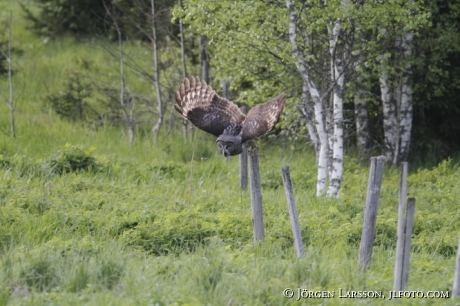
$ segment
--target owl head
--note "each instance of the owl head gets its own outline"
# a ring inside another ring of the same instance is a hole
[[[233,156],[242,153],[242,126],[239,124],[231,124],[225,128],[222,134],[218,137],[216,141],[217,147],[220,153],[226,157],[229,156]]]
[[[237,155],[241,153],[242,153],[242,147],[241,136],[236,135],[222,135],[218,137],[216,141],[217,147],[220,153],[226,157],[231,156]]]

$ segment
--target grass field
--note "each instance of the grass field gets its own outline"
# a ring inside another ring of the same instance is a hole
[[[259,150],[266,240],[256,245],[252,244],[252,224],[249,192],[239,190],[238,159],[219,156],[213,138],[197,131],[185,141],[176,132],[166,135],[165,128],[156,141],[140,132],[133,145],[128,144],[127,137],[121,128],[106,126],[95,128],[62,120],[44,103],[44,97],[62,84],[61,79],[78,64],[78,59],[91,56],[101,63],[104,56],[86,45],[72,40],[43,42],[24,29],[24,21],[19,18],[14,33],[23,53],[17,60],[17,70],[14,79],[17,89],[24,88],[17,102],[17,139],[0,134],[0,305],[301,305],[305,304],[350,305],[361,304],[456,305],[453,299],[399,298],[396,302],[388,300],[393,284],[398,193],[398,169],[387,169],[384,176],[371,269],[364,273],[358,271],[357,260],[368,175],[368,164],[361,164],[351,157],[346,157],[341,198],[315,198],[315,158],[311,149],[300,146],[294,154],[290,145],[281,139],[258,142]],[[457,160],[447,160],[432,168],[411,168],[408,183],[408,196],[417,198],[408,290],[450,292],[453,282],[459,228],[460,168]],[[304,259],[296,259],[281,175],[282,165],[290,166],[306,255]],[[387,299],[339,298],[351,290],[383,293]],[[296,301],[298,288],[313,291],[328,291],[335,294],[334,298],[303,298]],[[8,132],[8,108],[1,103],[0,128]],[[287,287],[294,290],[294,297],[288,300],[282,293]],[[7,92],[7,79],[1,79],[0,92]]]

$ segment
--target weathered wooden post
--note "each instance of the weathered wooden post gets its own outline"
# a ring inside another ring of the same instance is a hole
[[[407,203],[406,222],[405,226],[404,245],[403,270],[402,268],[402,281],[401,290],[405,290],[408,281],[409,271],[410,253],[411,243],[411,239],[413,227],[415,210],[415,198],[409,198]]]
[[[239,156],[240,174],[240,188],[243,190],[247,190],[248,179],[247,160],[247,149],[245,144],[244,143],[242,152]],[[223,97],[226,99],[230,99],[230,86],[229,82],[225,79],[223,79],[222,87]],[[240,111],[245,115],[247,111],[245,106],[244,108],[244,106],[240,108]]]
[[[407,188],[408,162],[402,162],[401,165],[400,181],[398,214],[397,233],[396,256],[395,261],[394,280],[394,284],[393,291],[402,291],[402,280],[404,253],[404,244],[406,216],[406,198]]]
[[[381,156],[377,157],[371,157],[371,164],[368,185],[366,200],[364,210],[363,227],[359,252],[358,262],[360,270],[365,270],[370,267],[375,229],[377,212],[380,195],[380,190],[385,160],[385,156]]]
[[[253,217],[253,235],[255,243],[259,241],[264,240],[264,229],[263,218],[262,199],[259,168],[257,149],[254,142],[250,141],[247,145],[249,149],[250,165],[250,180],[251,198]]]
[[[452,287],[453,298],[459,297],[460,295],[460,239],[459,241],[456,259],[456,267],[455,271],[453,289]]]
[[[282,166],[282,173],[283,181],[285,188],[285,193],[287,201],[290,216],[291,224],[294,240],[294,244],[297,252],[297,256],[300,258],[304,256],[304,248],[302,240],[300,228],[298,218],[294,196],[289,170],[289,166]]]
[[[243,190],[247,190],[248,179],[247,160],[248,159],[247,154],[247,149],[246,145],[243,145],[243,150],[241,154],[239,155],[240,173],[240,188]],[[244,106],[239,109],[245,114],[246,114],[247,110]]]

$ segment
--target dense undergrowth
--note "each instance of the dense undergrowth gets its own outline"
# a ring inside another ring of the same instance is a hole
[[[103,53],[71,40],[45,42],[32,37],[19,20],[13,34],[25,53],[20,59],[20,70],[14,75],[16,84],[26,84],[16,104],[17,138],[8,137],[8,109],[2,104],[0,115],[0,290],[0,305],[214,305],[369,304],[369,299],[287,299],[282,295],[285,288],[334,291],[345,290],[392,290],[398,195],[398,169],[387,169],[384,175],[371,270],[363,274],[357,270],[357,259],[368,174],[368,163],[361,164],[351,157],[346,158],[340,198],[316,198],[314,189],[316,173],[314,153],[300,145],[295,153],[283,139],[259,141],[259,150],[266,240],[256,245],[252,244],[252,224],[249,192],[239,190],[238,159],[219,156],[213,138],[197,131],[185,141],[173,131],[162,130],[156,142],[140,129],[133,145],[129,145],[122,127],[106,126],[93,127],[60,119],[43,100],[50,92],[62,86],[61,80],[78,65],[79,59],[92,56],[102,63]],[[417,198],[408,290],[451,290],[460,225],[458,206],[460,169],[457,159],[444,161],[434,168],[411,168],[408,184],[408,196]],[[281,175],[282,165],[290,166],[306,255],[304,259],[296,259]],[[399,299],[402,304],[455,304],[451,299]],[[1,82],[0,90],[6,93],[6,82]],[[374,300],[376,304],[388,304],[387,300]]]
[[[35,150],[20,140],[6,140],[2,147],[0,176],[1,236],[0,282],[2,303],[23,304],[156,304],[251,304],[255,305],[292,304],[281,295],[284,287],[305,288],[312,290],[392,290],[397,211],[398,181],[397,170],[388,169],[385,174],[377,224],[374,255],[371,270],[364,274],[358,272],[356,263],[362,224],[362,211],[367,184],[368,168],[347,157],[343,188],[340,199],[314,198],[314,156],[307,150],[300,150],[291,157],[292,152],[268,143],[259,143],[266,237],[264,242],[253,247],[249,192],[239,190],[237,158],[226,159],[218,155],[211,138],[196,133],[194,141],[184,141],[179,137],[169,137],[156,146],[151,139],[144,139],[131,147],[124,142],[100,142],[118,131],[107,130],[90,137],[80,133],[65,138],[77,144],[63,143],[57,136],[48,150]],[[454,161],[448,159],[433,169],[410,169],[408,195],[418,198],[413,240],[409,289],[447,291],[452,285],[455,256],[459,226],[456,204],[460,192],[456,186],[460,169]],[[281,178],[281,167],[284,163],[290,165],[307,257],[301,261],[295,258],[290,225]],[[358,301],[333,299],[329,300],[302,300],[297,303],[336,303],[353,304]],[[432,300],[416,300],[421,303]]]

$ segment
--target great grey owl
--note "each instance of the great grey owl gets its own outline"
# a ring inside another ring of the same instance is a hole
[[[198,128],[202,130],[218,137],[216,142],[219,152],[226,157],[236,155],[242,153],[244,143],[251,139],[262,136],[270,132],[274,127],[277,122],[285,104],[285,96],[283,94],[264,103],[251,108],[246,116],[242,113],[236,105],[230,101],[219,96],[205,81],[200,81],[199,77],[189,79],[185,79],[176,95],[176,100],[175,109],[186,119]]]

